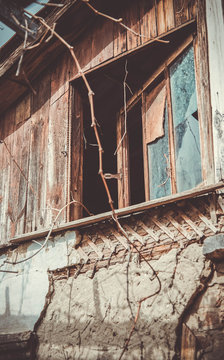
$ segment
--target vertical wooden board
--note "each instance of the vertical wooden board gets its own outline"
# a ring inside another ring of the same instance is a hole
[[[30,145],[29,168],[29,183],[27,201],[25,232],[30,232],[49,226],[49,212],[47,209],[47,196],[46,189],[47,177],[48,151],[47,147],[48,125],[48,104],[44,106],[32,116],[30,132]]]
[[[118,56],[119,55],[127,50],[127,31],[120,25],[116,23],[114,23],[113,26],[113,35],[114,41],[113,39],[114,46],[114,50],[113,48],[114,53],[114,57]]]
[[[22,98],[22,99],[17,105],[15,111],[15,122],[17,126],[19,126],[25,121],[30,118],[31,114],[31,95],[29,92],[29,94]]]
[[[212,119],[211,103],[210,92],[209,75],[208,56],[208,44],[206,27],[205,8],[205,0],[199,0],[197,8],[198,17],[197,32],[197,36],[194,41],[195,57],[196,84],[197,92],[198,114],[199,118],[200,132],[201,147],[202,161],[202,175],[208,185],[214,182],[214,159],[213,142]]]
[[[67,138],[68,134],[68,90],[64,95],[60,97],[57,101],[50,106],[49,117],[48,151],[47,149],[48,159],[47,184],[47,202],[51,208],[61,209],[67,202],[67,172],[68,150],[67,146],[68,140]],[[62,222],[66,220],[66,209],[61,215],[58,222]]]
[[[184,0],[173,0],[174,6],[175,22],[176,26],[178,26],[184,23],[188,20],[189,20],[189,16],[187,2]]]
[[[26,203],[28,183],[27,181],[28,177],[29,149],[29,144],[30,134],[29,123],[26,123],[13,133],[7,140],[9,144],[11,153],[14,160],[10,159],[9,180],[8,184],[9,188],[7,216],[8,222],[8,237],[10,238],[16,235],[23,234],[24,232],[24,225],[26,213]],[[15,160],[18,165],[15,164]],[[10,145],[9,140],[11,143]]]
[[[156,12],[157,22],[157,26],[158,36],[166,31],[165,14],[164,4],[164,0],[156,0]]]
[[[144,43],[153,38],[157,36],[156,12],[155,1],[153,0],[149,1],[147,0],[142,0],[140,6],[140,20],[142,39],[142,43]]]
[[[164,0],[164,11],[165,23],[166,31],[168,31],[173,28],[175,27],[174,9],[173,4],[173,0]]]
[[[196,1],[198,0],[189,0],[188,3],[188,8],[189,20],[197,18],[196,17]]]
[[[108,20],[109,19],[101,19],[101,21],[97,22],[96,21],[96,26],[94,30],[94,35],[92,41],[92,62],[91,66],[93,67],[96,66],[113,57],[113,22]]]
[[[6,154],[6,149],[3,143],[1,143],[0,146],[0,164],[1,168],[0,177],[0,243],[3,244],[7,243],[8,238],[7,233],[7,210],[8,206],[9,186],[8,187],[9,179],[9,170],[10,160],[7,153]]]
[[[69,70],[70,57],[71,57],[70,53],[66,52],[63,56],[59,58],[59,61],[57,61],[51,74],[51,96],[50,105],[54,102],[68,90],[69,84],[69,79],[70,75]]]
[[[224,178],[224,131],[223,133],[224,125],[224,86],[223,82],[224,66],[224,46],[223,42],[224,26],[224,4],[222,0],[210,1],[212,0],[206,0],[206,18],[208,38],[209,69],[211,94],[212,116],[212,122],[214,137],[214,147],[215,169],[215,181],[217,182]]]
[[[89,70],[92,66],[92,46],[93,34],[89,32],[85,32],[82,37],[76,45],[75,44],[74,51],[76,56],[81,67],[83,71],[85,71]],[[76,70],[75,73],[77,70],[76,68]]]
[[[127,31],[127,50],[130,50],[135,48],[141,44],[142,40],[141,36],[139,36],[141,33],[140,19],[139,8],[138,2],[131,2],[130,5],[126,11],[125,16],[123,20],[124,24],[128,26],[131,30],[135,32],[136,34],[128,30]]]
[[[42,73],[40,77],[35,81],[34,86],[34,87],[36,91],[36,95],[33,94],[32,97],[31,114],[35,114],[35,112],[39,111],[43,107],[47,107],[50,100],[51,92],[51,78],[49,69],[47,69],[45,73]]]
[[[72,104],[71,103],[73,109],[71,123],[72,121],[71,144],[71,191],[73,199],[79,202],[83,202],[83,107],[82,100],[80,95],[75,88],[72,95],[73,99]],[[77,204],[71,206],[71,215],[70,220],[75,220],[82,217],[83,211],[82,206]]]
[[[124,137],[125,131],[125,125],[124,120],[125,122],[124,115],[119,114],[117,120],[117,170],[121,175],[122,176],[121,181],[118,181],[118,207],[120,208],[125,207],[130,205],[130,192],[129,175],[128,152],[128,145],[127,132],[125,136]]]

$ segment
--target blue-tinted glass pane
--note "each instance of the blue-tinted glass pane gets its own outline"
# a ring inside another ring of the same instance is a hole
[[[197,102],[195,85],[194,56],[193,49],[192,47],[184,53],[170,68],[171,92],[173,115],[174,129],[175,145],[176,167],[176,171],[177,191],[180,192],[194,187],[202,181],[201,170],[200,137],[199,139],[199,126],[197,112]]]
[[[164,136],[156,140],[152,143],[148,144],[148,151],[149,171],[149,175],[150,199],[154,199],[166,196],[171,194],[171,185],[169,173],[170,164],[169,159],[169,153],[168,130],[168,119],[167,104],[165,105],[164,120]]]

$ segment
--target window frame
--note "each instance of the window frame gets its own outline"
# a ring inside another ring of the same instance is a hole
[[[176,60],[191,46],[193,46],[194,56],[195,83],[197,97],[198,107],[199,135],[201,159],[201,170],[202,182],[191,189],[199,188],[207,184],[211,183],[208,178],[203,153],[203,149],[206,143],[209,142],[208,136],[204,136],[206,132],[202,131],[202,120],[199,97],[198,91],[199,91],[197,62],[195,58],[197,50],[191,34],[182,45],[172,53],[172,54],[149,78],[144,84],[141,89],[130,98],[126,105],[126,109],[123,106],[117,117],[117,144],[119,144],[124,133],[124,116],[125,110],[127,113],[140,101],[142,101],[142,105],[143,151],[143,161],[145,185],[145,201],[150,201],[149,186],[149,175],[147,146],[145,132],[146,134],[146,113],[145,109],[146,103],[146,91],[155,83],[158,78],[162,75],[164,79],[159,82],[151,91],[152,92],[161,85],[166,87],[166,97],[168,112],[168,131],[169,151],[171,190],[171,196],[177,193],[175,148],[173,117],[171,94],[171,89],[169,69]],[[128,146],[128,136],[125,136],[119,149],[117,155],[118,172],[120,173],[122,168],[123,170],[121,181],[118,181],[118,208],[121,208],[131,206],[130,182],[129,171]],[[157,97],[155,93],[154,98]]]

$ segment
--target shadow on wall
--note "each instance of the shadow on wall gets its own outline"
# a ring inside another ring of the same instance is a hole
[[[18,333],[21,332],[29,330],[33,328],[33,324],[37,321],[37,317],[35,316],[30,315],[30,316],[20,314],[16,315],[12,315],[10,309],[10,296],[9,289],[8,285],[5,289],[5,313],[2,315],[0,315],[0,334]]]

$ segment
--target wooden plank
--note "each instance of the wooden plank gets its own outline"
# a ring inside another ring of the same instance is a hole
[[[143,221],[138,221],[138,223],[151,237],[153,239],[157,242],[159,242],[159,236],[157,236],[157,234],[149,227],[144,224]]]
[[[118,171],[122,176],[121,181],[118,181],[118,207],[120,208],[128,206],[130,203],[130,196],[129,175],[128,152],[128,142],[127,133],[125,133],[125,119],[124,115],[118,115],[117,122],[117,167]]]
[[[145,245],[145,239],[141,236],[134,230],[129,226],[130,225],[125,224],[125,230],[126,230],[135,238],[142,244]]]
[[[175,27],[174,9],[173,0],[164,0],[164,17],[165,19],[166,31],[168,31],[173,28]]]
[[[193,333],[185,323],[183,323],[182,326],[181,346],[181,360],[195,360],[196,356],[196,339]]]
[[[139,204],[116,210],[115,211],[118,217],[133,213],[150,209],[155,208],[153,207],[163,206],[167,204],[175,203],[182,200],[192,198],[213,192],[219,189],[224,188],[224,183],[222,182],[216,183],[218,184],[203,187],[200,189],[193,189],[177,194],[153,200]],[[80,228],[84,226],[111,219],[112,215],[111,211],[105,213],[92,216],[74,221],[69,222],[65,224],[61,224],[54,228],[52,233],[56,233],[67,230],[72,229]],[[43,237],[47,235],[50,229],[45,229],[26,234],[10,239],[11,243],[17,243]],[[193,229],[197,226],[191,221],[194,227],[192,227]],[[204,235],[202,231],[200,231],[200,236]],[[179,211],[180,214],[184,215],[183,212]],[[186,215],[185,218],[190,220]]]
[[[140,35],[141,33],[140,21],[139,14],[139,6],[137,1],[133,2],[130,2],[129,5],[128,9],[126,10],[125,19],[124,23],[131,29],[136,33],[135,35],[132,31],[127,31],[127,50],[129,50],[133,49],[137,47],[141,44],[142,39]]]
[[[113,229],[112,233],[115,238],[125,247],[125,249],[129,250],[129,245],[126,239],[117,231]]]
[[[103,233],[104,232],[97,231],[97,234],[98,236],[105,244],[110,250],[113,250],[114,247],[112,243]]]
[[[47,208],[46,190],[47,174],[47,147],[48,125],[48,119],[45,117],[48,110],[48,105],[47,108],[42,106],[41,110],[36,112],[32,117],[30,132],[29,165],[29,185],[27,196],[26,221],[25,226],[25,232],[33,231],[45,227],[46,227],[51,223],[47,220],[49,215]]]
[[[72,124],[71,135],[71,165],[70,190],[72,194],[72,198],[77,201],[82,203],[83,199],[83,106],[81,97],[77,89],[72,89],[72,98],[73,98],[71,106],[72,108],[71,120]],[[78,219],[83,216],[83,210],[82,206],[77,204],[78,205],[71,205],[70,221]]]
[[[201,157],[202,161],[202,173],[203,179],[206,179],[206,183],[210,184],[214,183],[214,162],[213,139],[211,100],[210,97],[209,70],[208,63],[208,44],[206,24],[205,11],[205,0],[201,0],[200,2],[197,2],[197,11],[198,15],[197,32],[197,36],[194,41],[195,55],[196,86],[197,90],[198,113],[200,130]]]
[[[113,34],[114,40],[113,38],[114,48],[114,57],[116,57],[121,54],[127,51],[127,32],[125,28],[116,23],[114,23],[113,28]]]
[[[184,23],[189,20],[189,16],[187,2],[186,4],[185,0],[173,0],[174,6],[175,22],[176,26],[177,26]]]
[[[76,248],[77,253],[78,252],[81,259],[84,259],[85,262],[88,262],[89,259],[87,255],[83,250],[81,247],[77,247],[79,248]]]
[[[191,209],[195,212],[208,228],[210,228],[215,234],[218,230],[207,217],[202,214],[199,209],[198,209],[192,204],[190,204]]]
[[[164,12],[164,0],[156,0],[157,5],[156,6],[157,27],[158,35],[162,34],[166,32],[166,28]]]
[[[214,193],[212,193],[209,198],[210,198],[210,202],[209,200],[210,205],[209,207],[211,219],[214,224],[217,224],[218,223],[217,218],[216,209],[217,211],[216,207],[217,201],[216,194]]]
[[[103,19],[101,19],[96,22],[96,25],[94,31],[94,35],[92,41],[92,62],[91,66],[94,67],[100,64],[113,57],[113,50],[114,52],[113,45],[113,23],[114,22]]]
[[[25,121],[30,118],[31,114],[31,96],[32,95],[28,94],[17,104],[15,112],[15,118],[16,124],[17,126],[22,124]]]
[[[162,230],[162,232],[166,233],[173,241],[175,237],[174,234],[172,234],[164,224],[155,217],[152,217],[151,220],[154,224]]]
[[[174,218],[167,214],[166,217],[179,232],[185,236],[183,237],[185,237],[189,240],[191,240],[191,235],[181,226],[182,225],[178,223]]]
[[[91,239],[89,239],[88,238],[87,243],[95,252],[98,256],[100,260],[101,260],[104,256],[103,252],[99,250],[97,246],[93,243]]]
[[[67,176],[68,176],[67,172],[68,166],[67,167],[68,158],[67,153],[68,151],[67,146],[68,124],[68,101],[69,95],[67,91],[66,93],[50,106],[49,115],[49,122],[48,145],[47,151],[48,153],[47,185],[47,201],[49,205],[53,208],[60,209],[67,203]],[[62,222],[66,221],[66,210],[61,215],[58,221]]]
[[[189,0],[188,3],[188,8],[189,20],[192,19],[196,18],[196,4],[197,0]]]
[[[183,211],[180,211],[178,212],[181,217],[185,220],[185,222],[189,224],[190,226],[196,233],[197,234],[201,237],[205,236],[204,235],[204,234],[194,223]]]
[[[156,15],[155,4],[154,0],[142,0],[140,6],[140,30],[143,37],[142,38],[142,42],[143,44],[149,40],[156,37],[157,35]]]
[[[50,104],[52,104],[61,96],[67,91],[68,91],[69,83],[69,72],[68,65],[71,55],[65,52],[64,56],[60,57],[56,63],[54,64],[54,68],[52,69],[51,78],[51,95]]]

